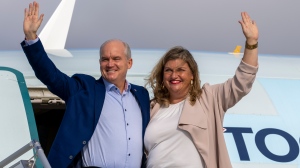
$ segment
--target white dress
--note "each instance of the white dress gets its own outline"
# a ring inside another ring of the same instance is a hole
[[[203,162],[188,132],[186,132],[177,128],[179,120],[185,99],[177,104],[171,104],[166,108],[161,108],[157,113],[151,120],[148,125],[145,134],[144,141],[145,147],[148,152],[147,167],[150,168],[160,168],[173,167],[196,168],[203,168]]]

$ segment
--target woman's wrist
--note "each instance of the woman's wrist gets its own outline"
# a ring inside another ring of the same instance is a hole
[[[250,45],[254,45],[258,43],[258,40],[256,39],[246,39],[246,44]]]
[[[257,40],[255,44],[252,43],[250,45],[247,40],[245,43],[245,48],[251,50],[256,49],[258,47],[258,43]]]

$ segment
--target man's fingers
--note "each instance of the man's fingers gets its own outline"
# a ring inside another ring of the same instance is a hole
[[[30,16],[32,11],[33,6],[31,2],[29,5],[28,12],[28,16]]]
[[[38,17],[39,13],[39,4],[36,2],[35,1],[35,6],[34,15],[37,15]]]
[[[24,13],[24,18],[28,17],[26,16],[30,16],[34,15],[39,16],[39,5],[38,3],[34,1],[33,3],[30,3],[28,9],[26,7]]]
[[[33,2],[32,7],[31,13],[29,14],[34,15],[35,11],[36,2]]]
[[[40,25],[43,20],[44,14],[40,14],[42,15],[39,17],[39,23]]]
[[[26,7],[24,10],[24,20],[26,18],[28,14],[27,9]]]

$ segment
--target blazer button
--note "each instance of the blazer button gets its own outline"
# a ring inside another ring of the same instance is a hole
[[[86,141],[81,142],[85,145],[86,143]]]
[[[69,159],[73,159],[73,156],[71,155],[70,154]]]

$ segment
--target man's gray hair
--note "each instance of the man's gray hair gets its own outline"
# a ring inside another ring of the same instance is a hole
[[[124,52],[127,58],[127,59],[131,59],[131,50],[128,44],[125,42],[121,40],[117,39],[112,39],[105,41],[100,47],[100,51],[99,55],[100,53],[100,58],[102,57],[102,53],[103,49],[105,46],[105,45],[109,43],[109,42],[116,41],[122,42],[125,48],[125,51]]]

